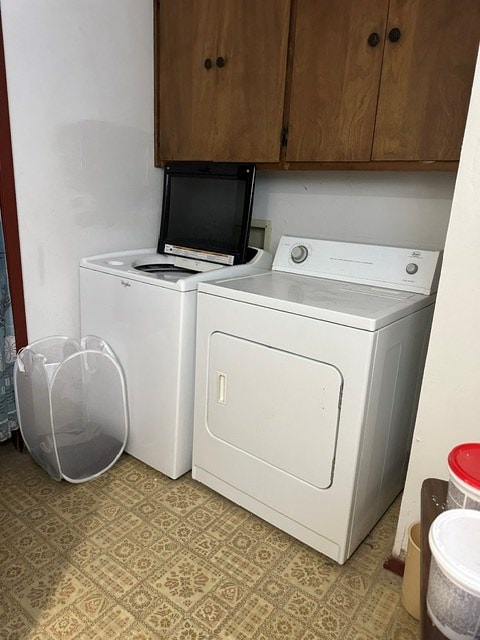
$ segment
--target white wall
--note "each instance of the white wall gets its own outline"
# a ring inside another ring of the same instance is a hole
[[[154,245],[152,238],[158,233],[161,184],[161,172],[153,168],[153,25],[152,0],[2,0],[1,5],[8,87],[28,334],[30,341],[55,333],[77,334],[79,330],[77,264],[82,256],[113,250]]]
[[[82,256],[111,251],[154,246],[158,235],[162,172],[153,167],[153,36],[152,0],[0,0],[4,36],[28,334],[30,341],[56,333],[79,334],[78,263]],[[479,293],[476,275],[480,270],[479,234],[480,153],[474,147],[480,142],[480,125],[471,118],[463,159],[461,185],[457,194],[428,361],[426,380],[397,539],[401,540],[406,524],[417,517],[419,484],[424,476],[445,474],[445,454],[458,440],[479,439],[474,398],[479,347],[476,331]],[[259,172],[253,216],[272,221],[272,252],[282,233],[437,249],[444,245],[456,175],[449,173]]]
[[[30,341],[54,333],[78,334],[79,327],[78,298],[78,263],[81,257],[104,252],[155,245],[158,231],[162,171],[153,168],[153,99],[152,0],[0,0],[3,20],[28,331]],[[455,174],[323,172],[259,172],[253,216],[272,220],[274,250],[282,233],[338,239],[438,248],[444,243],[455,178]]]
[[[272,249],[275,249],[282,234],[318,237],[331,239],[415,247],[427,249],[443,249],[447,229],[456,174],[451,173],[315,172],[268,172],[257,172],[253,217],[270,219],[272,226]]]
[[[421,483],[428,477],[448,478],[447,455],[454,445],[464,442],[480,441],[480,197],[480,63],[477,68],[472,94],[447,237],[442,271],[415,429],[412,449],[394,549],[395,555],[406,547],[406,530],[409,524],[419,519]]]

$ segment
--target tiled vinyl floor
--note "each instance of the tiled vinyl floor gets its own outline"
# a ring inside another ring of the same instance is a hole
[[[381,567],[391,551],[399,507],[396,502],[344,567],[337,564],[192,480],[189,473],[174,482],[126,454],[113,469],[94,481],[78,485],[55,482],[28,457],[5,444],[0,446],[0,640],[88,640],[105,639],[140,640],[168,638],[174,640],[246,639],[271,640],[412,640],[419,637],[419,624],[405,612],[400,602],[401,579]]]

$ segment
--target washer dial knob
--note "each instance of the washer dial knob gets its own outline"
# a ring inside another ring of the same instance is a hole
[[[296,264],[300,264],[304,262],[307,258],[309,253],[308,248],[304,245],[295,245],[291,250],[290,256],[292,261]]]
[[[415,274],[418,270],[418,265],[415,263],[408,263],[406,267],[406,272],[410,275],[411,275]]]

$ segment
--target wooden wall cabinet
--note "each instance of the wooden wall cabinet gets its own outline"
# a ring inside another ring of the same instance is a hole
[[[459,160],[480,37],[480,2],[475,0],[391,0],[390,1],[372,155],[372,160]],[[399,30],[398,41],[390,36]]]
[[[278,162],[280,158],[280,133],[282,125],[290,13],[290,0],[157,0],[155,6],[156,60],[156,157],[159,162],[169,160],[190,160]]]
[[[288,118],[289,133],[285,159],[292,162],[319,161],[370,161],[383,52],[383,40],[387,21],[388,0],[297,0],[293,38],[294,48]]]
[[[195,160],[250,161],[274,167],[307,168],[367,168],[428,168],[426,163],[437,163],[434,168],[457,168],[480,36],[480,0],[245,0],[155,0],[155,30],[156,164],[169,160]]]

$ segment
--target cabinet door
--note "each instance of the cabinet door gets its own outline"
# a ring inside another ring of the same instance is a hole
[[[289,117],[289,137],[285,159],[292,161],[370,161],[388,5],[388,0],[298,0],[295,27],[293,65]]]
[[[389,13],[372,160],[459,160],[480,34],[480,0],[391,0]],[[392,33],[392,29],[400,30]]]
[[[244,0],[157,0],[156,45],[157,160],[196,160],[273,162],[279,160],[280,138],[282,123],[290,8],[290,0],[265,0],[248,2]],[[211,67],[206,69],[205,60],[211,60]]]

